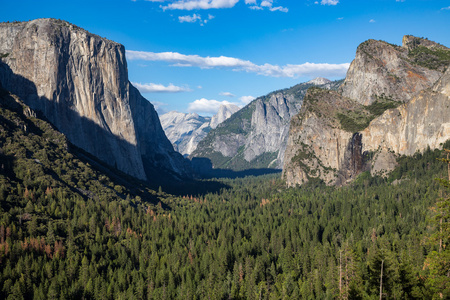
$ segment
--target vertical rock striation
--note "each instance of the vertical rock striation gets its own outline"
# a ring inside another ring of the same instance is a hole
[[[373,162],[372,173],[384,173],[392,170],[395,165],[383,163],[392,152],[396,154],[405,155],[412,155],[417,152],[423,152],[428,146],[432,149],[441,148],[442,144],[450,138],[450,67],[446,72],[435,84],[432,88],[423,91],[409,102],[395,109],[388,110],[378,118],[372,121],[368,127],[361,132],[363,137],[364,151],[382,152],[381,156],[376,156]]]
[[[32,108],[40,111],[74,144],[113,166],[131,175],[141,179],[151,179],[156,169],[181,177],[189,175],[187,166],[180,155],[176,153],[164,134],[153,106],[129,83],[124,49],[122,45],[97,36],[64,21],[52,19],[39,19],[29,22],[0,24],[0,51],[2,58],[0,62],[0,82],[3,87],[18,95]]]

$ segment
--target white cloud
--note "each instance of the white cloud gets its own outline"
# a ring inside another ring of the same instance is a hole
[[[250,61],[236,58],[223,56],[217,57],[203,57],[196,55],[186,55],[175,52],[162,52],[160,53],[126,50],[127,59],[132,60],[161,61],[165,61],[171,63],[175,66],[184,67],[198,67],[203,69],[216,68],[232,69],[234,71],[243,71],[271,77],[289,77],[294,78],[303,76],[316,77],[344,77],[350,63],[337,64],[319,63],[306,63],[298,65],[294,64],[289,64],[282,66],[274,65],[266,63],[262,65],[255,64]]]
[[[336,19],[338,20],[343,20],[344,18],[343,17],[339,17],[339,18]]]
[[[256,99],[255,97],[248,95],[250,96],[243,96],[238,99],[245,105],[249,103],[255,99]]]
[[[339,0],[322,0],[321,3],[321,5],[337,5],[339,2]]]
[[[229,97],[235,97],[235,95],[229,92],[222,92],[220,93],[219,94],[219,95]]]
[[[450,6],[446,7],[441,8],[441,10],[450,10]]]
[[[283,7],[279,6],[277,7],[273,7],[269,9],[272,11],[279,11],[287,13],[288,12],[288,8]]]
[[[188,104],[188,111],[191,112],[202,113],[213,114],[217,113],[221,105],[226,105],[233,104],[241,108],[246,105],[252,101],[257,98],[251,96],[243,96],[239,98],[240,102],[219,101],[217,100],[202,98],[194,101]]]
[[[209,113],[213,114],[217,113],[221,105],[228,104],[237,104],[226,101],[209,100],[204,98],[202,98],[189,103],[188,107],[188,111],[190,112],[205,113]]]
[[[170,84],[167,86],[165,86],[161,84],[147,83],[149,84],[131,83],[142,93],[173,93],[186,92],[193,91],[187,87],[181,87]]]
[[[200,24],[202,26],[207,23],[211,20],[214,19],[214,16],[210,14],[208,15],[208,19],[203,20],[201,16],[202,15],[196,14],[195,13],[191,16],[189,15],[183,16],[179,16],[178,18],[180,23],[188,22],[189,23],[195,23],[198,21]]]
[[[262,10],[266,8],[270,10],[271,11],[275,11],[288,12],[288,8],[282,7],[283,6],[273,7],[273,0],[264,0],[258,5],[256,0],[245,0],[245,3],[252,6],[248,7],[253,10]]]
[[[373,19],[369,20],[370,23],[374,23],[377,22]]]
[[[196,14],[191,15],[193,16],[188,15],[184,16],[179,16],[178,18],[180,23],[186,22],[190,23],[194,23],[198,20],[201,20],[201,16]]]
[[[234,7],[239,0],[181,0],[161,7],[165,10],[167,9],[174,10],[184,10],[207,9],[213,9],[230,8]]]

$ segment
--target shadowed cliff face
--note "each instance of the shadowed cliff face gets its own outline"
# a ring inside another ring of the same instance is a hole
[[[362,138],[362,134],[358,133],[354,133],[351,139],[349,140],[347,148],[344,155],[344,159],[339,169],[336,182],[337,185],[344,185],[355,179],[357,175],[364,171],[369,170],[369,165],[367,162],[367,157],[363,151]]]
[[[0,24],[0,52],[3,56],[0,77],[0,82],[4,88],[18,95],[32,108],[43,112],[47,119],[69,138],[72,143],[122,171],[141,179],[149,179],[154,176],[149,169],[160,170],[182,177],[189,173],[181,156],[175,152],[163,132],[153,106],[129,83],[128,78],[124,46],[97,36],[66,22],[52,19],[39,19],[28,22],[9,24]]]

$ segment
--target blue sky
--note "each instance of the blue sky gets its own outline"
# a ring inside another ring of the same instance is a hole
[[[357,45],[368,39],[378,39],[400,45],[404,34],[428,38],[450,47],[450,1],[428,0],[254,0],[140,0],[66,1],[34,0],[30,1],[18,0],[11,1],[1,0],[0,21],[25,21],[38,18],[50,17],[66,20],[91,32],[123,44],[127,51],[129,78],[141,91],[143,95],[157,107],[159,113],[172,110],[212,115],[224,101],[243,105],[252,99],[278,89],[286,88],[319,76],[336,79],[345,77],[346,69],[354,57]]]

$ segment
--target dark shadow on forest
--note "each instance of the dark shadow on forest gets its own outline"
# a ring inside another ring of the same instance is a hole
[[[232,179],[239,178],[243,178],[249,176],[258,176],[272,174],[277,174],[283,171],[279,169],[266,168],[252,169],[248,169],[239,171],[235,171],[230,169],[214,169],[211,160],[208,158],[203,158],[194,157],[191,162],[194,170],[199,177],[204,179],[221,178],[228,178]]]

